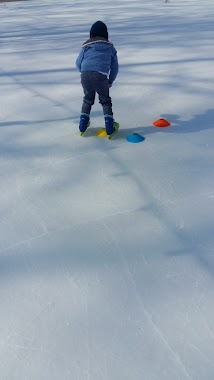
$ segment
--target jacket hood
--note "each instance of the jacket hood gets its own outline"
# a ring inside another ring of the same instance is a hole
[[[112,48],[113,44],[111,42],[106,39],[102,37],[94,37],[89,39],[83,43],[82,48],[92,45],[94,45],[95,50],[103,50],[107,48],[107,49],[111,46]]]

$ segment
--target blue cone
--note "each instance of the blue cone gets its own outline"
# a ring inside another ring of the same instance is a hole
[[[139,143],[145,140],[145,138],[137,133],[133,133],[133,134],[126,137],[126,139],[128,142],[135,143]]]

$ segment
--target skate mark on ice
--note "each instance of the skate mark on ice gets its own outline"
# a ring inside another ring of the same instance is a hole
[[[201,355],[206,362],[208,362],[214,369],[214,363],[212,363],[209,359],[197,346],[186,340],[185,339],[186,344],[193,348],[196,351]]]
[[[136,285],[136,283],[127,263],[127,262],[120,248],[119,242],[116,236],[114,231],[112,231],[104,222],[104,226],[108,232],[111,236],[112,240],[114,243],[117,250],[120,255],[122,261],[126,272],[131,281],[133,288],[135,292],[136,298],[146,318],[146,319],[151,326],[153,330],[159,338],[170,353],[174,360],[188,379],[192,379],[181,359],[179,354],[173,349],[167,340],[164,333],[159,327],[153,320],[152,318],[152,314],[148,311],[144,304],[138,291]]]

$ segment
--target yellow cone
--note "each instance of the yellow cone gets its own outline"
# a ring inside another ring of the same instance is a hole
[[[105,128],[102,128],[96,132],[96,135],[99,137],[106,138],[107,136]]]

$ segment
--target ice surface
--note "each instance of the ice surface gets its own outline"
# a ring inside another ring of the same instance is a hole
[[[213,76],[214,4],[209,0],[172,0],[166,4],[163,0],[141,0],[125,1],[48,0],[1,3],[0,8],[0,86],[0,307],[0,379],[7,380],[214,380],[214,374],[214,233],[214,139]],[[79,74],[74,66],[81,44],[87,39],[91,24],[99,18],[108,24],[110,39],[118,50],[120,69],[118,77],[111,90],[115,118],[120,124],[120,131],[111,141],[97,137],[95,132],[104,125],[100,104],[96,102],[91,115],[91,132],[81,139],[77,130],[82,97]],[[147,139],[141,144],[128,144],[126,136],[136,131]],[[160,117],[167,118],[172,125],[164,130],[153,127],[152,122]]]

